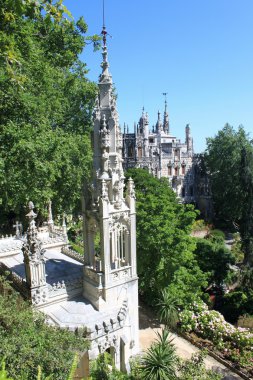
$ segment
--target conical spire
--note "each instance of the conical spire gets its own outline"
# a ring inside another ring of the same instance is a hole
[[[156,132],[159,133],[161,132],[163,127],[162,124],[160,115],[160,111],[158,111],[158,119],[156,125]]]
[[[163,125],[163,129],[165,133],[169,134],[170,130],[169,132],[169,118],[167,110],[167,94],[169,93],[165,92],[161,94],[164,96],[165,100],[164,118]]]
[[[169,129],[169,118],[167,110],[167,101],[165,98],[165,104],[164,117],[163,128],[165,133],[169,134],[170,130]]]

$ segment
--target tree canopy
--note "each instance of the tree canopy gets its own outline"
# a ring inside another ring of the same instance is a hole
[[[237,131],[227,123],[221,131],[213,138],[207,138],[207,148],[205,154],[205,160],[210,178],[215,215],[217,219],[231,225],[233,223],[237,224],[241,217],[244,204],[244,192],[240,181],[241,161],[241,153],[243,148],[246,147],[252,148],[252,144],[249,139],[242,126],[240,126]]]
[[[233,255],[230,251],[225,245],[224,242],[214,241],[210,239],[206,239],[196,238],[196,249],[195,253],[198,264],[202,271],[208,274],[208,283],[210,284],[214,282],[218,285],[222,283],[226,276],[229,269],[229,264],[235,264],[235,259]]]
[[[233,225],[240,231],[242,240],[242,248],[245,254],[244,263],[253,266],[253,205],[252,201],[253,189],[253,145],[243,127],[239,127],[237,131],[231,126],[227,124],[214,138],[208,138],[205,159],[209,172],[216,219],[227,226]]]
[[[86,78],[87,70],[86,65],[79,60],[79,55],[89,40],[85,35],[87,26],[82,18],[76,24],[68,15],[67,9],[62,5],[62,1],[0,0],[1,9],[0,20],[0,47],[2,52],[0,62],[0,213],[4,222],[12,215],[23,214],[23,207],[31,198],[43,216],[47,202],[52,199],[55,212],[72,211],[80,199],[81,188],[84,177],[88,176],[91,159],[90,137],[89,137],[92,111],[97,87]],[[98,41],[96,35],[93,40]]]
[[[135,183],[136,190],[137,222],[137,254],[139,281],[139,288],[148,303],[155,304],[160,296],[163,289],[167,288],[171,295],[177,296],[178,303],[187,303],[195,297],[199,296],[201,292],[201,287],[206,285],[205,279],[205,275],[200,269],[195,259],[194,253],[195,247],[195,240],[190,235],[193,222],[196,216],[193,206],[180,204],[166,179],[158,179],[149,174],[146,170],[140,169],[131,169],[126,174],[127,177],[132,177]]]
[[[252,267],[253,267],[253,148],[251,149],[244,147],[241,152],[240,180],[241,185],[243,192],[244,204],[242,209],[242,213],[240,223],[240,232],[242,240],[242,249],[244,253],[244,263]]]

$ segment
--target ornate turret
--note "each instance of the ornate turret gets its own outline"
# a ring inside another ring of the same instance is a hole
[[[106,38],[107,32],[103,26],[103,54],[102,73],[99,78],[98,86],[99,90],[94,116],[93,147],[94,151],[93,166],[93,183],[84,195],[84,231],[85,253],[84,282],[84,296],[99,310],[104,310],[116,306],[128,296],[125,289],[126,283],[131,283],[137,298],[136,252],[135,199],[132,180],[129,180],[127,198],[124,197],[124,176],[122,164],[122,135],[120,130],[112,79],[108,69]]]
[[[24,257],[25,271],[26,277],[26,281],[30,291],[30,296],[33,303],[38,304],[44,303],[47,298],[48,292],[46,283],[45,264],[45,256],[44,258],[45,249],[41,248],[42,244],[36,235],[38,234],[35,222],[36,215],[33,210],[34,208],[33,202],[29,202],[29,212],[26,216],[28,217],[29,221],[29,226],[27,232],[27,241],[23,245],[22,250]]]
[[[187,124],[185,129],[186,137],[186,142],[185,142],[187,146],[187,150],[190,156],[194,155],[193,154],[193,140],[191,136],[190,124]]]

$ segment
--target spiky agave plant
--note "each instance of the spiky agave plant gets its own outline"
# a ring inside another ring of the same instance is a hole
[[[166,289],[162,291],[161,296],[161,297],[157,303],[158,311],[161,322],[165,324],[168,328],[174,329],[176,327],[178,320],[178,306],[176,298],[174,298]]]
[[[143,377],[147,380],[176,380],[176,369],[178,361],[178,358],[175,352],[175,348],[172,342],[169,331],[166,328],[161,331],[161,333],[157,332],[157,339],[146,352],[142,360],[142,369]]]

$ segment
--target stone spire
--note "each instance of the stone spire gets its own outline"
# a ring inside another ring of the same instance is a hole
[[[190,157],[193,155],[193,140],[191,136],[191,133],[190,124],[187,124],[185,129],[186,139],[187,150]]]
[[[156,125],[156,133],[161,133],[163,129],[163,126],[161,120],[160,111],[158,111],[158,117]]]
[[[169,134],[170,133],[169,122],[169,117],[167,109],[167,101],[165,97],[165,107],[164,114],[163,129],[166,134]]]
[[[48,291],[46,283],[45,264],[45,249],[42,249],[42,245],[41,241],[37,238],[38,233],[37,228],[35,222],[36,215],[33,210],[34,210],[34,206],[33,202],[29,202],[29,212],[26,216],[28,217],[29,221],[29,226],[27,232],[27,241],[23,245],[22,250],[24,257],[25,271],[26,277],[26,281],[30,291],[30,295],[32,302],[36,304],[40,304],[45,302],[47,298]]]

